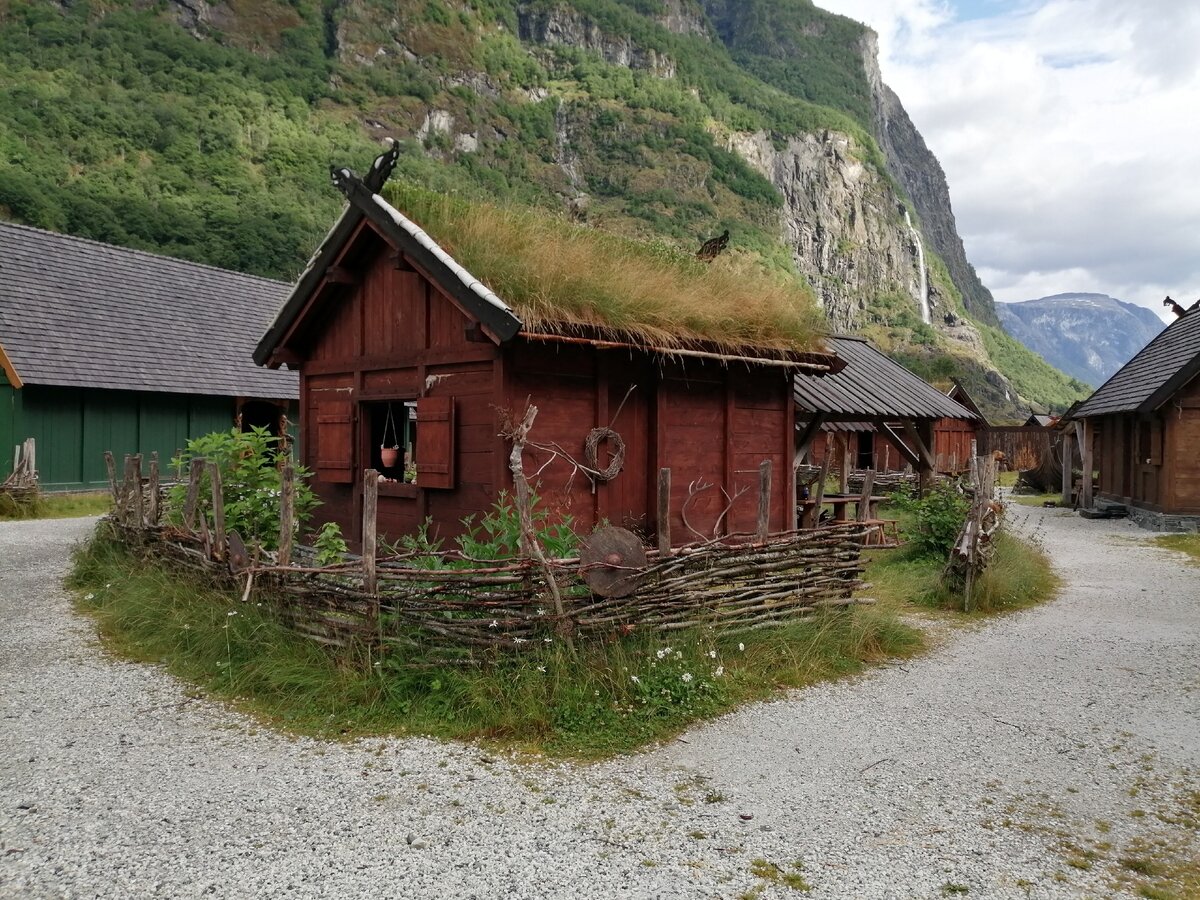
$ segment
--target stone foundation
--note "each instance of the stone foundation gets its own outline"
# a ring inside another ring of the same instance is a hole
[[[1161,513],[1130,506],[1128,510],[1128,518],[1140,527],[1151,530],[1169,532],[1200,533],[1200,516]]]

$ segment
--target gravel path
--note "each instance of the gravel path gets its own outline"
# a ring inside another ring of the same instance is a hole
[[[940,648],[920,659],[741,710],[654,752],[589,767],[527,763],[492,756],[476,747],[411,739],[334,744],[276,735],[219,705],[191,698],[189,688],[152,667],[112,661],[97,647],[90,622],[73,614],[59,583],[70,544],[88,532],[92,520],[0,524],[0,897],[515,897],[735,897],[760,889],[762,898],[806,896],[750,872],[756,858],[790,868],[799,859],[817,898],[1010,897],[1119,896],[1118,864],[1148,841],[1194,853],[1193,832],[1164,821],[1197,783],[1191,772],[1200,762],[1200,570],[1146,544],[1146,535],[1123,522],[1087,522],[1059,511],[1031,510],[1013,516],[1046,543],[1068,585],[1057,602],[982,626],[952,630]]]

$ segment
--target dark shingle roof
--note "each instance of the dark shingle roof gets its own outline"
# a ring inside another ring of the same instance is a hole
[[[1200,310],[1194,310],[1174,321],[1080,405],[1073,415],[1074,419],[1117,413],[1154,410],[1200,372]]]
[[[898,418],[938,419],[944,417],[971,420],[980,419],[977,415],[913,374],[860,338],[838,336],[827,339],[827,348],[848,363],[841,372],[820,377],[797,375],[794,379],[794,397],[800,408],[812,412],[825,412],[830,419],[861,420],[876,418]]]
[[[290,290],[285,283],[9,223],[0,223],[0,343],[22,383],[284,399],[299,396],[296,373],[264,370],[253,364],[253,346]]]

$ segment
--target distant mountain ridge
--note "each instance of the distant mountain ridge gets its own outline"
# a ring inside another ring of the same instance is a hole
[[[995,304],[1004,330],[1061,371],[1093,386],[1101,385],[1159,333],[1167,325],[1152,310],[1099,293],[1063,293],[1026,301]]]

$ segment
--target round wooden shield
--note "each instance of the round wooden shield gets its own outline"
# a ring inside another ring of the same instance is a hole
[[[604,597],[626,597],[637,589],[640,573],[647,565],[645,550],[639,538],[628,529],[612,526],[607,526],[596,530],[582,541],[580,552],[580,565],[582,577],[594,594]]]

